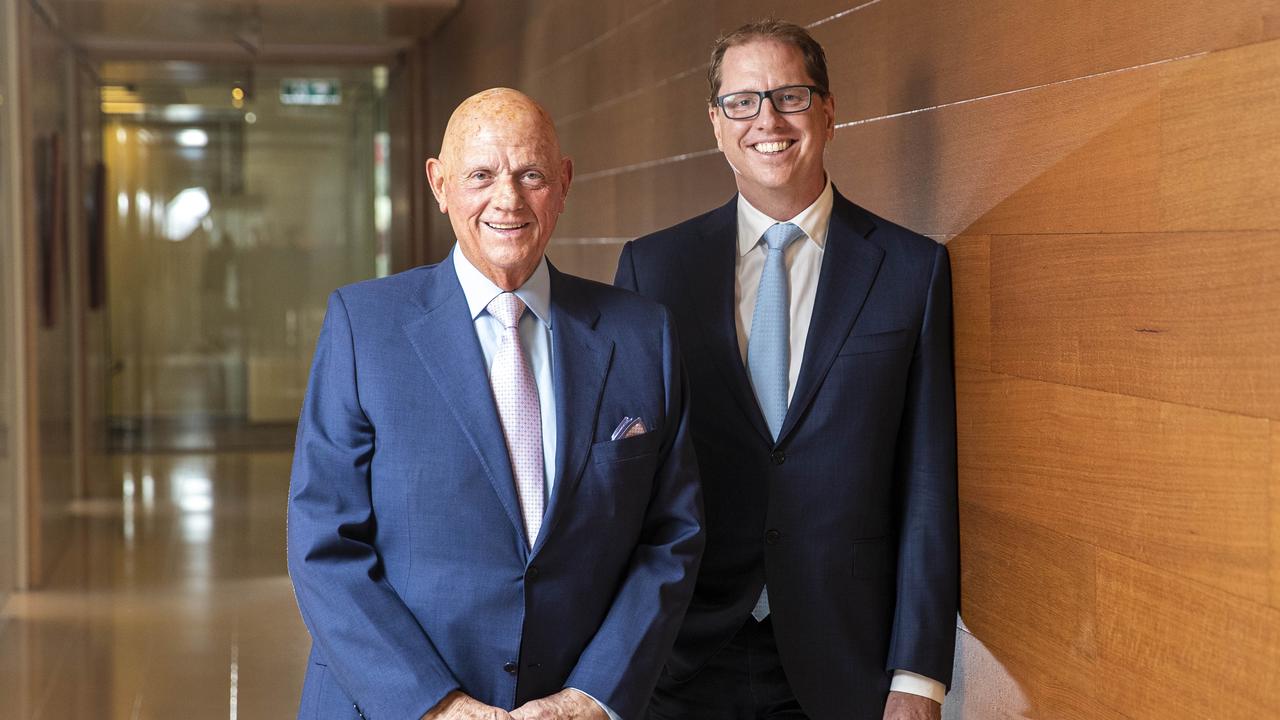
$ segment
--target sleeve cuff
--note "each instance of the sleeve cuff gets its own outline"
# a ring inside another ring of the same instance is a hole
[[[940,682],[919,674],[903,670],[895,670],[890,687],[890,691],[902,692],[926,697],[941,705],[945,698],[945,686]]]
[[[589,698],[599,706],[606,714],[610,720],[622,720],[611,708],[588,693],[577,688],[569,688]]]

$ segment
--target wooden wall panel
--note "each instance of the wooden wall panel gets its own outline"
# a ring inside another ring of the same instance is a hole
[[[1200,61],[1161,67],[1161,171],[1159,176],[1161,228],[1175,230],[1235,230],[1280,229],[1280,197],[1274,173],[1280,162],[1280,44],[1273,41],[1211,56]]]
[[[1199,232],[1171,234],[1002,236],[991,241],[992,370],[1010,374],[1258,416],[1280,418],[1280,300],[1280,232],[1238,233]]]
[[[1280,693],[1280,611],[1207,588],[1173,573],[1161,572],[1123,556],[1103,551],[1098,554],[1098,638],[1100,671],[1112,680],[1100,688],[1108,704],[1134,718],[1158,718],[1200,720],[1207,718],[1274,718]]]
[[[1280,609],[1280,423],[1271,421],[1271,489],[1270,498],[1271,520],[1271,563],[1270,576],[1271,580],[1270,603],[1272,607]]]
[[[987,236],[957,236],[948,243],[953,279],[953,305],[955,336],[955,358],[957,366],[979,369],[990,369],[991,357],[991,298],[989,252],[991,239]]]
[[[1037,89],[976,103],[840,129],[828,151],[830,171],[836,183],[856,189],[858,201],[876,212],[920,232],[980,234],[1018,232],[1093,232],[1152,229],[1156,221],[1155,181],[1158,157],[1158,69],[1149,68],[1095,79]],[[1116,168],[1112,172],[1098,173],[1099,166]]]
[[[719,154],[709,154],[685,161],[679,169],[664,165],[641,168],[631,172],[575,178],[565,212],[556,231],[559,237],[618,237],[630,239],[683,220],[711,209],[729,200],[736,191],[729,168]]]
[[[1268,501],[1270,444],[1268,421],[1119,395],[962,369],[957,377],[962,498],[980,507],[1005,512],[1078,539],[1184,575],[1242,597],[1266,603],[1270,552]]]
[[[1280,37],[1280,7],[1272,0],[1235,0],[1227,3],[1095,0],[1010,2],[1006,0],[973,0],[944,4],[934,0],[899,0],[872,4],[813,30],[831,58],[849,71],[833,73],[832,83],[841,122],[882,116],[1078,78],[1206,51],[1221,50]]]
[[[860,189],[859,198],[873,210],[924,233],[979,234],[1274,229],[1280,227],[1280,209],[1270,177],[1280,157],[1280,145],[1267,139],[1280,136],[1280,41],[1262,44],[1009,95],[884,122],[873,122],[840,130],[830,152],[835,180]]]

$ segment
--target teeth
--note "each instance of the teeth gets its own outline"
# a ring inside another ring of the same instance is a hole
[[[490,227],[499,230],[508,230],[517,229],[525,226],[528,223],[522,223],[508,224],[488,222],[486,224]]]
[[[778,142],[764,142],[758,143],[753,146],[758,152],[767,153],[773,153],[780,152],[786,149],[791,145],[791,141],[780,141]]]

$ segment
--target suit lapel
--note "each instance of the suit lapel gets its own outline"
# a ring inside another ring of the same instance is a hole
[[[556,477],[543,525],[534,549],[534,554],[554,532],[579,483],[587,456],[594,440],[600,402],[613,351],[613,341],[596,330],[600,310],[579,291],[579,281],[561,273],[549,264],[551,279],[551,303],[553,378],[556,401],[557,442],[555,469]]]
[[[733,199],[710,214],[700,230],[700,239],[689,248],[689,262],[684,265],[688,277],[684,285],[689,289],[691,306],[695,309],[708,344],[709,353],[745,418],[766,442],[772,446],[773,440],[750,384],[739,348],[736,322],[735,283],[737,260],[737,194]]]
[[[492,396],[484,359],[465,298],[450,257],[428,273],[417,298],[423,307],[423,313],[404,325],[404,330],[427,371],[470,444],[479,457],[493,488],[519,537],[524,538],[523,522],[515,489],[513,475],[501,425]]]
[[[797,383],[779,437],[779,442],[784,441],[808,408],[859,314],[876,277],[884,255],[884,250],[867,238],[876,226],[865,212],[845,199],[837,191],[835,198],[814,307],[806,342],[806,347]]]

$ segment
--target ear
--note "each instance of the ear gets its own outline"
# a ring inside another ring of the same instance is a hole
[[[711,124],[715,136],[718,149],[723,153],[723,148],[721,134],[720,122],[721,116],[718,107],[713,104],[709,104],[708,109],[708,118]]]
[[[834,138],[835,122],[835,101],[832,95],[828,94],[823,98],[822,102],[826,116],[826,138],[829,142]]]
[[[571,158],[565,156],[562,160],[561,179],[561,194],[560,211],[563,212],[565,204],[565,200],[567,197],[573,177],[573,164]]]
[[[429,158],[424,165],[429,184],[439,206],[441,212],[447,214],[447,199],[445,189],[445,169],[443,164],[438,158]]]

